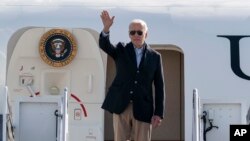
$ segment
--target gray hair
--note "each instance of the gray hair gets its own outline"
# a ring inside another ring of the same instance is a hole
[[[134,19],[134,21],[133,19],[129,25],[129,29],[130,28],[132,24],[137,23],[141,24],[144,28],[146,32],[148,31],[148,27],[145,21],[140,19]]]

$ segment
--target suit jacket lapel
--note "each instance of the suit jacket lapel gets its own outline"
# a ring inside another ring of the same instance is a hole
[[[134,49],[133,44],[130,42],[128,45],[129,51],[128,49],[129,53],[128,53],[130,57],[129,56],[130,64],[132,64],[132,68],[133,70],[136,69],[137,69],[136,55]]]

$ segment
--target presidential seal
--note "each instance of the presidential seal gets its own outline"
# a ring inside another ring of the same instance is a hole
[[[69,31],[62,29],[52,29],[45,33],[41,38],[39,44],[39,52],[42,59],[45,62],[49,65],[53,66],[54,67],[61,67],[66,65],[70,63],[74,58],[76,56],[77,50],[76,42],[74,37]]]

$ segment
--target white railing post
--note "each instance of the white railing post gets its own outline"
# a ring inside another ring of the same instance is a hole
[[[2,132],[0,137],[0,141],[6,141],[7,139],[7,135],[6,137],[7,133],[6,129],[7,117],[8,112],[7,107],[7,89],[6,85],[4,88],[4,86],[0,86],[1,101],[0,102],[1,105],[0,106],[1,110],[0,108],[0,113],[2,116],[2,122],[1,120],[2,124],[1,123],[2,127],[0,127],[3,130],[1,130]]]
[[[60,141],[67,141],[68,139],[68,90],[66,87],[64,90],[64,94],[62,98],[61,113],[62,114],[61,119],[60,137]]]
[[[7,127],[6,129],[7,125],[7,117],[9,113],[8,110],[8,88],[9,87],[5,86],[5,90],[4,99],[5,100],[4,107],[4,114],[3,119],[4,123],[3,121],[4,124],[2,125],[5,125],[3,130],[4,132],[3,137],[3,141],[5,141],[6,140],[7,141],[7,130],[6,131]]]
[[[201,138],[200,133],[200,113],[199,115],[200,111],[200,100],[198,92],[198,89],[194,89],[193,92],[193,128],[192,135],[193,133],[192,137],[193,139],[191,140],[196,141],[200,141]]]

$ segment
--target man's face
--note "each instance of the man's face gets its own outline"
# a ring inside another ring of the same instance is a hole
[[[142,47],[143,43],[144,43],[147,36],[147,34],[143,26],[139,23],[132,23],[129,28],[129,36],[131,40],[131,41],[134,45],[134,46],[138,48]]]

